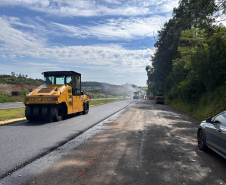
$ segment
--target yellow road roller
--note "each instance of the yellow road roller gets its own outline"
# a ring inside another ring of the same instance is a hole
[[[44,75],[44,84],[40,86],[26,96],[24,101],[25,107],[26,105],[25,112],[26,119],[31,121],[36,120],[45,120],[49,122],[58,121],[62,120],[65,116],[70,114],[79,113],[87,114],[89,110],[89,96],[81,91],[81,74],[73,71],[49,71],[41,73]]]
[[[164,104],[165,97],[164,96],[164,90],[158,90],[156,91],[155,102],[157,104]]]

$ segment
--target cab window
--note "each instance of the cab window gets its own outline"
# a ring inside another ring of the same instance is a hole
[[[70,86],[72,86],[72,76],[67,76],[66,79],[66,84]]]
[[[81,78],[80,80],[80,75],[75,75],[73,76],[74,80],[73,87],[72,86],[74,94],[80,94],[81,93],[80,88],[80,82]]]
[[[56,83],[54,84],[60,84],[58,85],[64,84],[64,82],[65,76],[56,76]]]
[[[50,84],[55,84],[54,80],[54,76],[45,76],[44,79],[44,85],[50,85],[48,84],[52,85]]]
[[[75,76],[76,80],[75,83],[76,81],[75,86],[76,84],[77,93],[80,93],[80,77],[81,76],[77,75]]]

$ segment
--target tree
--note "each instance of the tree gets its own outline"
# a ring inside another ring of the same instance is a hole
[[[164,89],[167,95],[171,97],[180,97],[188,100],[193,97],[198,97],[199,95],[217,85],[223,84],[225,80],[225,59],[224,61],[225,53],[224,49],[225,45],[225,38],[224,31],[225,28],[217,26],[213,24],[215,20],[213,15],[219,10],[218,6],[214,0],[181,0],[178,7],[173,9],[173,18],[170,19],[158,33],[158,40],[155,44],[156,52],[151,58],[152,66],[147,66],[146,69],[148,77],[147,83],[149,90],[153,92],[157,89]],[[214,86],[215,80],[219,81]],[[225,0],[220,6],[224,6]]]

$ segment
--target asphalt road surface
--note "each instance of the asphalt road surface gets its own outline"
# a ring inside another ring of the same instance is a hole
[[[133,100],[126,100],[98,106],[91,107],[88,114],[84,115],[78,115],[59,122],[50,123],[38,122],[30,122],[26,121],[13,124],[5,125],[0,127],[0,177],[5,176],[7,172],[14,170],[22,166],[26,163],[39,157],[49,151],[59,146],[75,137],[90,127],[123,108],[135,101]]]
[[[226,160],[212,151],[202,152],[198,149],[196,135],[199,122],[183,113],[172,108],[166,105],[154,104],[153,100],[142,100],[124,110],[119,117],[104,127],[96,128],[100,131],[78,146],[76,138],[67,143],[61,147],[51,153],[28,165],[30,167],[26,169],[27,166],[16,172],[11,176],[7,176],[4,181],[0,181],[6,184],[38,184],[42,185],[57,184],[62,184],[66,185],[73,184],[84,185],[88,184],[97,185],[101,184],[146,185],[218,185],[225,184],[226,180]],[[55,132],[49,131],[52,136],[55,133],[60,134],[54,138],[64,137],[62,133],[67,125],[71,130],[79,130],[73,126],[78,117],[74,117],[72,121],[60,122],[56,129],[52,124],[43,125],[37,124],[36,126],[40,128],[36,134],[42,137],[48,133],[45,128],[46,126],[55,130]],[[29,132],[36,133],[31,130],[27,129],[23,131],[22,125],[20,131],[24,133],[25,142]],[[57,152],[60,157],[54,161],[52,157],[46,158],[46,156],[55,156]],[[70,150],[66,151],[64,149],[70,146]],[[128,99],[122,107],[129,103]],[[36,166],[31,167],[36,161]],[[95,110],[93,114],[98,114]],[[44,166],[37,165],[42,163]],[[1,144],[6,142],[5,139]],[[24,127],[28,127],[27,123]],[[7,139],[11,138],[7,135]],[[9,143],[14,143],[14,140]],[[79,136],[85,135],[85,133]]]
[[[22,103],[24,102],[16,102],[14,103],[0,103],[0,110],[6,109],[17,108],[21,108],[26,106]]]
[[[24,102],[17,102],[13,103],[0,103],[0,111],[1,109],[5,109],[20,108],[24,107],[26,106],[22,103]],[[91,101],[98,100],[106,100],[106,98],[97,98],[99,99],[90,99]],[[117,98],[107,98],[108,99],[119,99]]]
[[[226,180],[226,160],[212,151],[202,152],[198,149],[196,136],[198,121],[166,105],[160,105],[148,100],[143,100],[127,108],[123,115],[110,124],[94,137],[65,155],[53,165],[37,174],[33,174],[33,177],[23,184],[65,184],[63,185],[75,184],[82,185],[89,184],[96,185],[103,184],[144,185],[210,185],[225,184]]]

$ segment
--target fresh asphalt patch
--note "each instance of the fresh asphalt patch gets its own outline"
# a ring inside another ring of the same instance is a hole
[[[99,132],[110,123],[111,123],[120,116],[127,107],[132,106],[132,105],[137,102],[133,102],[128,105],[107,117],[91,126],[69,137],[64,141],[58,143],[58,145],[51,148],[47,151],[33,158],[19,166],[17,166],[13,169],[4,174],[0,177],[0,184],[20,184],[24,182],[29,179],[31,175],[29,174],[36,174],[52,165],[64,155],[65,155],[80,145],[88,140]]]

